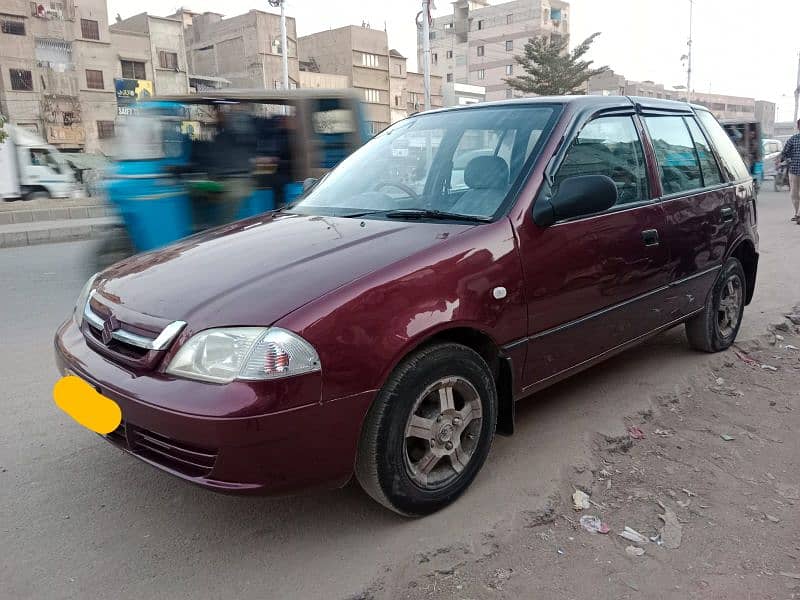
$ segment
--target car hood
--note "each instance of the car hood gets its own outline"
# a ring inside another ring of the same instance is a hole
[[[185,320],[194,331],[211,327],[243,325],[270,325],[293,310],[351,281],[425,249],[470,228],[462,224],[412,222],[280,214],[252,218],[194,236],[160,250],[135,256],[106,270],[101,275],[98,292],[109,304],[122,306],[124,310],[161,319]]]

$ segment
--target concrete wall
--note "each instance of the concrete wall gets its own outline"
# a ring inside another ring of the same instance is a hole
[[[157,17],[149,16],[148,21],[148,31],[150,38],[151,54],[154,73],[154,92],[159,95],[180,94],[188,94],[188,78],[186,52],[183,36],[183,26],[180,21]],[[159,51],[175,52],[178,56],[178,69],[161,68],[159,60]]]
[[[322,72],[337,74],[346,76],[363,101],[366,120],[377,124],[376,129],[382,128],[391,123],[389,61],[388,39],[385,31],[355,26],[350,26],[301,37],[297,42],[301,60],[306,61],[314,59]],[[365,54],[378,57],[366,65],[363,58]],[[375,102],[374,91],[378,92]]]
[[[231,81],[232,87],[272,89],[282,84],[282,62],[280,48],[280,20],[278,15],[251,9],[248,13],[225,19],[215,13],[206,13],[193,16],[192,27],[186,30],[187,59],[196,74],[222,77]],[[287,17],[287,39],[290,86],[296,86],[299,79],[299,64],[297,54],[296,24],[293,18]]]
[[[299,88],[306,88],[331,89],[345,89],[349,87],[347,76],[324,73],[320,73],[301,71],[299,73]]]
[[[348,81],[352,81],[353,67],[351,27],[344,27],[338,29],[325,31],[298,38],[298,50],[300,60],[307,61],[313,58],[322,72],[348,76]]]

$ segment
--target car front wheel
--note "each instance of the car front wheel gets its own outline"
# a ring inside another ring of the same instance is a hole
[[[489,367],[480,355],[465,346],[447,343],[425,347],[402,362],[387,381],[369,412],[362,432],[356,464],[356,476],[364,490],[374,499],[390,509],[407,516],[420,516],[432,513],[450,504],[466,490],[484,463],[492,443],[497,417],[497,401],[495,384]]]
[[[746,280],[744,271],[738,258],[732,257],[727,261],[707,299],[704,311],[686,322],[686,332],[690,346],[695,349],[707,352],[719,352],[731,346],[735,340],[741,324],[746,299]]]

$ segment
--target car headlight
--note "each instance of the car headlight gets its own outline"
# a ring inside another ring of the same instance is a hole
[[[228,383],[236,379],[251,380],[265,380],[281,378],[320,370],[320,359],[313,347],[300,337],[284,329],[276,328],[234,327],[210,329],[197,333],[180,348],[165,371],[175,376],[219,383]]]
[[[74,312],[75,317],[78,324],[81,325],[83,320],[83,316],[86,304],[88,302],[89,296],[98,277],[99,273],[96,273],[85,283],[76,301]]]

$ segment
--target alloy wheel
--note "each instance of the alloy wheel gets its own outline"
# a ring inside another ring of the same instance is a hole
[[[406,424],[404,446],[405,464],[409,476],[419,486],[428,490],[440,488],[447,485],[457,478],[471,460],[477,448],[483,415],[480,395],[473,385],[463,377],[447,377],[437,381],[424,390],[415,403]]]

